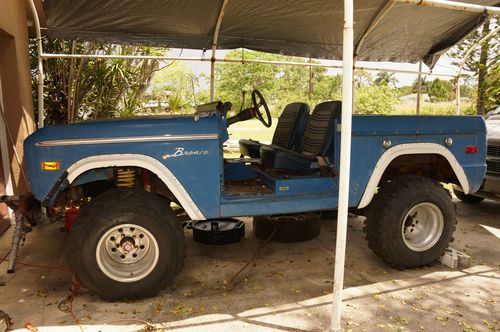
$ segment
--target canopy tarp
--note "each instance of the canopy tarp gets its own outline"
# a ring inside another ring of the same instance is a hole
[[[222,6],[223,0],[202,1],[198,0],[77,0],[45,0],[43,4],[46,16],[46,34],[52,38],[75,39],[116,43],[125,43],[180,48],[211,49],[217,20]],[[343,0],[229,0],[220,29],[217,49],[245,48],[260,51],[305,57],[335,59],[342,59]],[[484,15],[437,8],[431,8],[402,3],[396,3],[368,35],[360,49],[357,60],[376,61],[415,62],[422,60],[431,68],[443,53],[481,23]],[[354,43],[355,47],[381,10],[387,4],[388,0],[355,0],[355,36]],[[500,4],[497,0],[468,1],[467,2],[492,6]]]

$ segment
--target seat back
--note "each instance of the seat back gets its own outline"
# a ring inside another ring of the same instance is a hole
[[[299,150],[299,152],[307,155],[324,156],[333,144],[333,138],[335,129],[334,122],[336,115],[340,117],[341,107],[341,101],[328,101],[319,104],[314,108],[306,128]]]
[[[306,103],[295,102],[287,105],[280,116],[276,127],[272,141],[272,144],[284,148],[294,150],[298,149],[302,140],[307,125],[309,120],[309,107]]]

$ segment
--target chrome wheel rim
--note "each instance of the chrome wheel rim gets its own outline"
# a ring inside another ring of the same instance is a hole
[[[428,202],[424,202],[416,205],[404,216],[402,227],[402,237],[406,246],[411,249],[419,252],[427,250],[434,246],[440,240],[444,226],[444,217],[439,207],[432,203]]]
[[[109,229],[100,239],[96,248],[96,257],[97,263],[101,271],[107,276],[115,281],[124,282],[132,282],[140,280],[149,275],[153,270],[158,262],[159,256],[159,249],[158,244],[155,238],[148,230],[141,226],[133,224],[121,224]]]

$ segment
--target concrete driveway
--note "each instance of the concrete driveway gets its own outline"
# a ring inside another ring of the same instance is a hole
[[[197,331],[306,331],[328,330],[330,324],[331,299],[333,276],[333,251],[335,235],[335,219],[324,219],[320,237],[316,240],[295,244],[270,243],[263,248],[255,263],[244,271],[231,289],[228,281],[245,263],[252,254],[251,223],[247,218],[247,236],[241,243],[220,247],[214,247],[193,242],[190,232],[186,232],[188,251],[184,269],[176,279],[174,285],[154,298],[131,302],[108,303],[82,289],[73,304],[73,311],[85,331],[148,331],[144,321],[155,324],[156,330]],[[352,218],[349,223],[343,315],[343,329],[356,331],[500,331],[500,250],[500,203],[487,200],[474,206],[458,202],[459,219],[453,247],[472,256],[472,266],[463,270],[452,270],[440,264],[415,270],[400,271],[393,269],[377,258],[368,248],[364,239],[362,218]],[[23,329],[24,323],[29,322],[40,331],[80,330],[62,302],[70,293],[71,274],[62,270],[19,265],[15,274],[6,274],[6,261],[0,265],[0,282],[5,282],[5,286],[0,286],[0,308],[12,316],[15,328]],[[21,263],[65,266],[65,250],[67,234],[60,231],[62,223],[39,227],[29,234],[20,256]],[[0,240],[0,258],[9,250],[11,235],[9,231]]]

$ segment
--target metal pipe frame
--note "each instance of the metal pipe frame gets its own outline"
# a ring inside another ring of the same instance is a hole
[[[461,63],[460,64],[458,72],[456,78],[457,82],[456,83],[456,115],[460,115],[461,110],[460,100],[461,96],[460,87],[460,80],[463,68],[463,67],[473,51],[480,45],[485,41],[494,36],[500,31],[500,26],[499,26],[494,29],[487,35],[480,40],[469,49],[464,56]]]
[[[44,59],[63,58],[63,59],[80,58],[109,59],[138,59],[153,60],[176,61],[193,61],[204,62],[211,61],[213,60],[201,57],[186,57],[164,56],[129,55],[106,55],[76,54],[62,54],[44,53],[40,56]],[[284,65],[311,67],[340,68],[343,68],[343,65],[302,62],[264,60],[236,58],[215,58],[214,62],[233,63],[252,63],[261,64]],[[419,71],[398,69],[394,68],[378,68],[363,66],[355,66],[354,68],[359,70],[376,71],[390,72],[410,74],[414,74],[418,75]],[[456,75],[440,73],[426,72],[420,72],[422,74],[428,76],[434,76],[455,78]]]
[[[420,61],[419,64],[419,72],[417,80],[417,93],[416,110],[416,114],[418,115],[420,114],[421,100],[421,80],[422,74],[421,76],[422,66],[422,61]]]
[[[35,0],[29,0],[28,2],[31,10],[35,26],[36,34],[37,49],[38,59],[38,81],[37,86],[38,90],[38,128],[42,128],[44,125],[44,109],[43,90],[44,80],[43,59],[41,55],[43,54],[43,50],[41,33],[40,22],[34,1]]]
[[[404,3],[413,4],[426,7],[441,8],[447,9],[464,12],[477,13],[481,13],[493,15],[500,15],[500,7],[487,6],[454,1],[442,0],[395,0],[396,2]]]
[[[210,101],[213,102],[215,98],[215,69],[216,53],[220,28],[225,12],[228,2],[228,0],[224,0],[221,7],[217,21],[214,33],[212,48],[211,64],[210,79]]]

